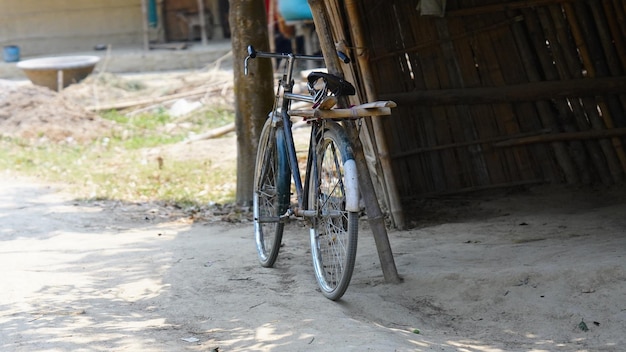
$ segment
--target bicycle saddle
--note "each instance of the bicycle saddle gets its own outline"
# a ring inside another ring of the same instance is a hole
[[[337,76],[330,74],[318,71],[314,71],[309,74],[307,79],[311,88],[318,79],[322,78],[326,84],[326,87],[330,90],[332,94],[336,96],[340,96],[355,95],[355,89],[353,85],[349,82]]]

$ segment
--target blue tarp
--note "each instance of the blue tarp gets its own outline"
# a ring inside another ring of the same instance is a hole
[[[278,10],[282,16],[286,21],[294,21],[311,20],[313,19],[311,11],[307,0],[278,0]]]

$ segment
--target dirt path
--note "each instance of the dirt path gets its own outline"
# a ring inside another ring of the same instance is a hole
[[[626,225],[624,196],[597,194],[521,194],[481,202],[470,218],[461,216],[466,209],[459,208],[456,219],[427,223],[412,231],[391,233],[398,269],[406,281],[399,285],[384,285],[370,232],[362,230],[356,273],[343,301],[333,303],[316,291],[307,245],[306,230],[291,224],[276,269],[262,269],[257,263],[249,225],[202,224],[160,219],[156,210],[120,205],[79,203],[51,186],[1,176],[0,181],[0,351],[260,351],[620,351],[626,343]],[[588,331],[581,329],[583,320]]]

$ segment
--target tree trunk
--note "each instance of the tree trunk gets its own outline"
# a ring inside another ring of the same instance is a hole
[[[229,20],[232,37],[232,45],[234,65],[235,108],[236,114],[235,118],[237,139],[237,179],[236,200],[237,204],[247,206],[252,204],[254,168],[259,137],[264,123],[273,106],[273,74],[270,60],[262,59],[249,59],[249,74],[244,76],[244,61],[247,55],[247,45],[253,45],[257,50],[267,51],[269,47],[266,12],[264,6],[264,2],[259,0],[230,0],[230,7]]]

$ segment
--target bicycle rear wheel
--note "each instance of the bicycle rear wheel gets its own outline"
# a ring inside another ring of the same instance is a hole
[[[350,282],[354,268],[357,248],[358,230],[358,184],[356,168],[352,151],[349,141],[342,127],[334,123],[329,123],[325,128],[321,129],[316,148],[316,159],[312,166],[312,174],[307,186],[307,190],[309,209],[317,210],[317,216],[311,221],[310,236],[313,262],[317,281],[322,293],[331,300],[337,300],[343,296]]]
[[[284,140],[284,131],[272,125],[272,118],[268,118],[264,126],[260,137],[256,160],[253,192],[253,210],[255,241],[259,260],[263,267],[272,267],[276,261],[281,244],[284,224],[280,217],[287,211],[289,204],[290,175]]]

